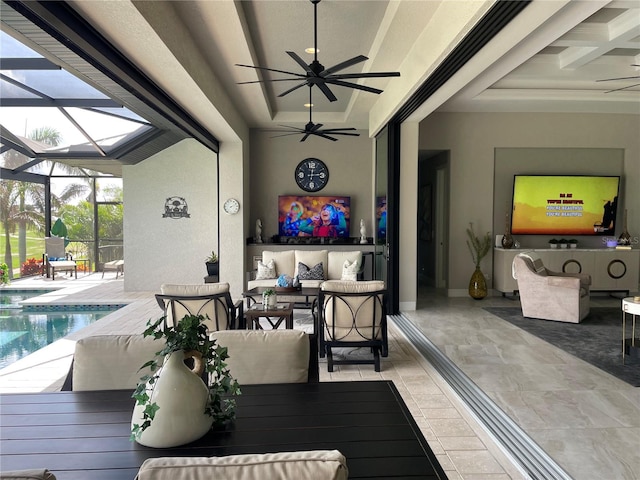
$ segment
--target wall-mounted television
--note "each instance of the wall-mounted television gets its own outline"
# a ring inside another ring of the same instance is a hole
[[[350,196],[320,196],[282,195],[278,197],[279,233],[280,237],[323,237],[348,238],[350,234]]]
[[[515,235],[522,234],[539,235],[611,235],[615,233],[615,227],[619,190],[620,176],[564,175],[514,175],[513,200],[511,227],[511,233]]]
[[[387,219],[387,199],[386,195],[381,196],[376,196],[376,230],[378,243],[383,243],[386,241]]]

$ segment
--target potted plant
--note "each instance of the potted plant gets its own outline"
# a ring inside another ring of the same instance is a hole
[[[570,246],[570,248],[577,248],[578,242],[576,239],[570,239],[568,242]]]
[[[551,239],[550,238],[549,243],[550,248],[554,249],[558,248],[558,240],[556,239]]]
[[[275,307],[277,303],[277,297],[276,292],[274,289],[268,288],[263,293],[263,307],[266,309]]]
[[[568,247],[568,243],[569,243],[567,239],[562,238],[562,239],[558,240],[560,241],[558,242],[561,249],[565,249]]]
[[[156,357],[144,364],[141,368],[150,368],[150,374],[143,376],[132,396],[136,400],[131,423],[131,439],[145,446],[164,448],[186,444],[201,437],[213,426],[219,426],[235,417],[235,401],[232,397],[241,393],[237,381],[233,379],[225,362],[228,357],[227,349],[216,344],[216,340],[211,340],[202,315],[186,315],[174,326],[166,326],[165,316],[154,322],[149,321],[143,336],[152,336],[155,340],[164,340],[164,347],[156,353]],[[193,368],[189,368],[184,362],[189,358],[193,359]],[[208,377],[208,385],[201,379],[204,371]],[[159,369],[159,359],[164,359],[163,365]]]
[[[209,256],[206,257],[205,262],[208,276],[217,276],[219,272],[219,268],[218,257],[216,253],[212,250]]]
[[[469,286],[469,293],[472,298],[477,299],[483,299],[487,294],[487,289],[486,280],[480,268],[480,264],[483,258],[487,255],[491,248],[492,243],[491,234],[487,231],[482,238],[478,237],[473,230],[473,225],[471,222],[469,227],[466,231],[468,237],[467,244],[475,265],[475,270],[471,278]]]

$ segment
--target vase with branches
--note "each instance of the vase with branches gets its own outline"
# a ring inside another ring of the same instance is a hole
[[[466,242],[475,265],[475,270],[471,278],[469,285],[469,293],[472,298],[479,299],[486,297],[487,293],[487,288],[486,279],[480,268],[480,264],[482,260],[490,251],[492,243],[491,235],[488,231],[481,237],[476,234],[473,227],[473,223],[470,223],[466,231],[468,238]]]

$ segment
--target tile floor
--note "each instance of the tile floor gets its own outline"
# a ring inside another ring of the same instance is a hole
[[[420,292],[418,311],[405,313],[414,323],[505,411],[575,479],[640,479],[640,389],[633,388],[521,331],[502,320],[482,310],[483,306],[513,305],[514,299],[491,296],[480,302],[465,298],[447,298],[430,291]],[[352,381],[381,378],[394,381],[450,479],[483,480],[523,479],[527,477],[476,419],[431,365],[418,354],[412,345],[392,323],[390,329],[390,356],[382,361],[382,372],[376,374],[371,366],[340,366],[330,375],[321,363],[321,381]],[[0,392],[59,390],[69,366],[75,340],[91,334],[140,332],[148,320],[159,316],[160,311],[151,292],[124,292],[122,279],[101,278],[99,273],[72,280],[58,277],[55,282],[43,279],[13,282],[13,288],[30,286],[65,287],[61,290],[38,298],[39,303],[128,303],[125,307],[93,324],[0,371]],[[605,297],[594,299],[593,305],[608,306],[620,301]]]

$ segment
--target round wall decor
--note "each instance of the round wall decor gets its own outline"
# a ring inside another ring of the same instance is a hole
[[[223,208],[226,214],[235,214],[239,212],[240,206],[239,201],[233,198],[228,198],[224,203]]]
[[[324,162],[316,158],[307,158],[298,164],[295,170],[295,178],[296,182],[300,188],[308,192],[317,192],[324,188],[328,182],[329,176],[329,170]]]

